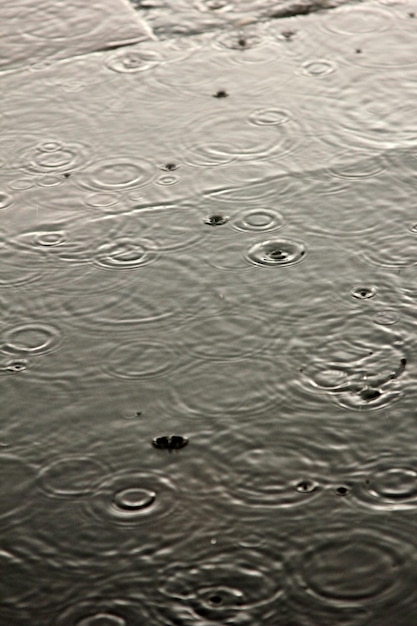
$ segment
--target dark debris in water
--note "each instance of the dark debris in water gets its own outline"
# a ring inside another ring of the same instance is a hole
[[[204,223],[211,226],[220,226],[226,224],[228,220],[228,216],[221,215],[215,214],[217,215],[211,215],[204,219]]]
[[[162,436],[154,438],[152,442],[153,446],[158,449],[169,450],[169,451],[183,449],[188,443],[188,438],[184,436],[180,435],[172,435],[170,436]]]
[[[222,89],[220,89],[214,94],[213,95],[214,98],[220,99],[228,97],[229,95],[226,90]]]

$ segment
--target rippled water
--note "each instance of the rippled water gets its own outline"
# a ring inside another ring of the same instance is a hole
[[[414,626],[417,606],[415,351],[417,222],[414,188],[417,168],[415,107],[417,14],[411,3],[379,2],[345,4],[237,2],[140,0],[128,3],[26,2],[1,4],[0,21],[6,25],[0,46],[2,93],[0,108],[0,530],[0,626],[212,626],[216,624],[242,626]]]

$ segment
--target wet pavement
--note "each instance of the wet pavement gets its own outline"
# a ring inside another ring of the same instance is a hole
[[[414,197],[416,158],[417,13],[411,3],[375,2],[342,5],[194,2],[29,2],[1,4],[0,201],[0,626],[200,626],[261,624],[267,626],[414,626],[417,606],[417,487],[415,386],[417,219]]]

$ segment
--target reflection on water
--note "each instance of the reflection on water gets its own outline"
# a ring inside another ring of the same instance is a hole
[[[23,0],[19,8],[6,1],[0,13],[6,28],[1,76],[3,99],[0,105],[0,399],[0,626],[266,625],[275,626],[414,626],[417,606],[415,516],[417,509],[415,350],[416,265],[415,26],[410,5],[370,2],[318,11],[320,3],[204,0],[134,1],[137,11],[115,1],[95,4]],[[147,19],[161,39],[135,17]]]

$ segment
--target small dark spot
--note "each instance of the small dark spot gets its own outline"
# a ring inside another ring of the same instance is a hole
[[[361,48],[357,48],[356,50],[355,48],[355,52],[356,54],[360,54],[362,53],[362,49]]]
[[[63,174],[64,178],[69,178],[71,175],[71,173],[67,172]]]
[[[27,362],[25,361],[13,361],[8,363],[5,369],[10,372],[13,373],[18,373],[27,369]]]
[[[187,438],[183,436],[174,435],[170,437],[170,449],[180,449],[184,447],[188,444],[188,440]]]
[[[167,171],[174,171],[178,169],[178,165],[174,163],[169,162],[161,167],[162,170]]]
[[[408,15],[408,17],[413,18],[415,17],[415,13],[413,12],[409,12]]]
[[[142,415],[142,411],[136,411],[135,416],[138,417]]]
[[[170,436],[165,436],[157,437],[153,439],[152,443],[155,448],[169,450],[176,450],[180,449],[184,447],[188,444],[188,438],[184,436],[178,435],[174,435]]]
[[[245,38],[241,37],[238,39],[238,43],[239,47],[244,48],[246,47],[248,42],[247,41]]]
[[[370,388],[366,387],[360,391],[360,395],[363,400],[367,401],[371,401],[375,400],[381,396],[381,392],[377,389]]]
[[[298,492],[305,493],[311,493],[317,490],[317,484],[310,480],[302,480],[296,485],[296,489]]]
[[[224,98],[228,97],[229,93],[228,95],[227,91],[222,89],[223,90],[218,90],[214,95],[213,93],[213,97],[220,99],[220,98]]]
[[[336,488],[336,493],[341,496],[345,496],[348,495],[349,491],[349,489],[345,486],[340,486]]]
[[[285,31],[281,31],[281,35],[288,41],[292,39],[295,36],[296,32],[297,31],[291,30],[283,30]]]
[[[223,225],[227,222],[229,218],[227,216],[219,215],[215,214],[217,215],[212,215],[208,217],[204,220],[204,223],[211,226],[219,226]]]
[[[212,595],[214,596],[210,596],[209,601],[210,599],[211,604],[218,605],[220,605],[222,602],[222,597],[219,595]]]
[[[279,249],[274,249],[276,250],[272,250],[269,254],[270,257],[275,260],[284,260],[287,256],[287,254],[283,251]]]

